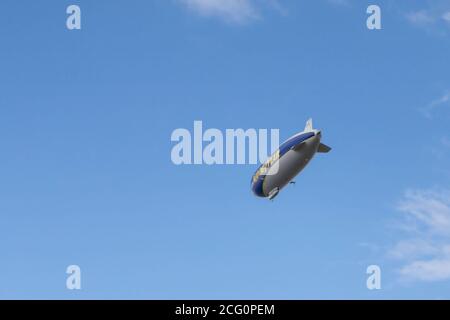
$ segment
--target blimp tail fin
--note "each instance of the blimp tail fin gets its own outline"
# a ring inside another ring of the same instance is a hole
[[[328,153],[331,149],[332,148],[322,143],[321,142],[318,148],[318,151],[316,152],[323,153]]]
[[[313,131],[313,121],[311,117],[306,123],[306,125],[304,131],[307,132]]]

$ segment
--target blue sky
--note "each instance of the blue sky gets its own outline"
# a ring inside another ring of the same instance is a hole
[[[0,253],[0,298],[123,299],[271,298],[306,299],[450,298],[450,60],[450,1],[308,1],[280,0],[62,1],[3,0],[0,12]],[[279,128],[282,140],[301,130],[309,116],[323,132],[323,141],[334,148],[330,154],[317,156],[297,179],[297,185],[286,188],[273,203],[253,196],[249,184],[255,165],[175,166],[170,160],[172,130],[192,127],[194,120],[202,120],[205,128]],[[67,265],[78,264],[82,271],[82,291],[70,291],[65,288]],[[66,7],[72,3],[82,7],[82,30],[66,30]],[[382,269],[382,290],[369,291],[366,287],[366,268],[375,263]],[[382,30],[370,31],[366,28],[367,5],[378,4],[382,11]]]

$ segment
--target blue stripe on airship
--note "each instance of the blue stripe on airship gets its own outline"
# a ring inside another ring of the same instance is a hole
[[[286,153],[293,147],[310,138],[314,136],[315,135],[313,132],[309,132],[307,133],[301,134],[290,139],[282,144],[279,149],[280,151],[280,157],[284,155]]]

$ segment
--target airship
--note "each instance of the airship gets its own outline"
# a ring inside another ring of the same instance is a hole
[[[254,194],[259,197],[263,197],[272,200],[277,196],[282,188],[289,184],[294,183],[293,179],[307,166],[316,153],[327,153],[332,149],[321,142],[322,135],[321,130],[313,129],[313,122],[310,118],[306,123],[304,131],[298,133],[291,137],[281,144],[279,148],[261,165],[252,177],[251,186]]]

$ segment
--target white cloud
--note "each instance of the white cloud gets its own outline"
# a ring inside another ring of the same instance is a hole
[[[446,30],[449,25],[450,27],[450,1],[446,0],[434,0],[434,2],[428,2],[428,6],[424,8],[414,11],[410,11],[406,14],[406,18],[411,24],[431,30],[435,31],[440,29],[442,31]],[[446,34],[446,31],[442,34]]]
[[[445,12],[442,16],[442,19],[448,23],[450,23],[450,11],[447,11],[449,12]]]
[[[450,91],[447,91],[445,94],[438,99],[433,102],[432,103],[433,107],[434,106],[440,105],[446,103],[450,101]]]
[[[406,18],[412,23],[418,25],[425,25],[430,24],[435,22],[435,18],[431,15],[431,13],[425,10],[419,10],[421,11],[411,12],[406,15]]]
[[[450,191],[446,190],[442,191],[426,190],[408,190],[398,205],[398,210],[404,214],[403,218],[403,222],[407,227],[409,238],[398,242],[388,252],[389,257],[400,260],[404,265],[400,268],[399,272],[403,279],[409,280],[430,281],[437,281],[450,280]]]
[[[244,23],[253,20],[258,19],[259,15],[254,3],[252,0],[178,0],[190,9],[204,16],[214,17],[218,17],[232,23]]]
[[[418,229],[425,229],[424,231],[434,234],[446,235],[450,236],[450,196],[446,193],[439,193],[432,191],[426,191],[410,190],[405,193],[405,198],[398,204],[398,209],[406,214],[409,221],[414,221]]]
[[[413,278],[417,280],[426,281],[439,281],[446,280],[450,279],[450,257],[445,259],[436,259],[425,261],[415,261],[411,264],[407,265],[400,270],[400,274],[408,278]]]
[[[398,242],[393,248],[389,250],[388,255],[392,258],[401,260],[408,259],[412,259],[424,256],[425,255],[434,255],[439,253],[439,249],[433,245],[424,240],[418,239],[410,239],[404,240]]]
[[[432,116],[432,112],[436,109],[442,107],[442,106],[450,104],[450,90],[447,90],[443,95],[429,103],[426,107],[422,108],[422,111],[426,117],[431,118]]]

